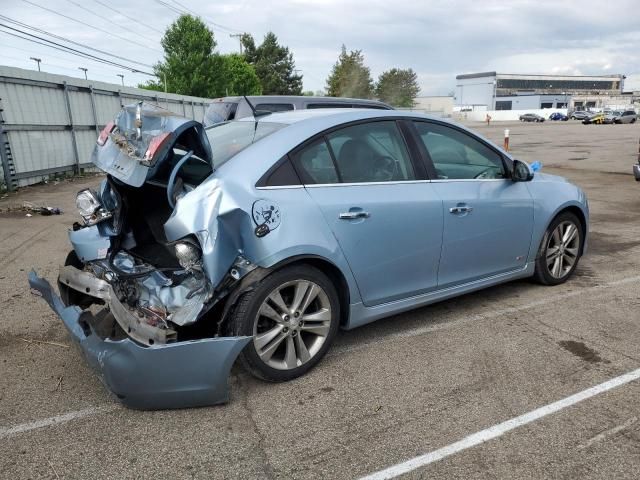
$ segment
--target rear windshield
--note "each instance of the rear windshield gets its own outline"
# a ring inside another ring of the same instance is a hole
[[[205,113],[203,121],[204,126],[206,127],[230,120],[234,119],[238,104],[237,102],[215,102],[210,104]]]
[[[286,126],[286,124],[267,122],[238,121],[215,125],[205,130],[211,146],[212,153],[213,167],[217,168],[238,153],[250,145],[278,130]]]

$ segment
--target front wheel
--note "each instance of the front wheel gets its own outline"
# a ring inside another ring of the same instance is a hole
[[[583,235],[582,224],[576,216],[568,211],[557,216],[548,228],[541,243],[536,261],[534,276],[535,280],[545,285],[557,285],[563,283],[571,277],[577,267],[580,257],[584,240]]]
[[[231,323],[235,335],[253,336],[253,341],[247,345],[240,356],[241,361],[254,376],[269,381],[287,381],[304,374],[316,365],[326,353],[338,330],[340,314],[340,304],[335,287],[326,275],[316,268],[306,265],[294,265],[275,272],[264,279],[252,290],[242,295],[232,316]]]

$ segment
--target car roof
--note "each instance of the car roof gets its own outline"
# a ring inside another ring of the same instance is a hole
[[[435,119],[434,117],[417,112],[390,110],[384,110],[360,108],[345,109],[343,108],[325,108],[321,109],[312,109],[294,110],[271,113],[257,118],[258,122],[276,123],[280,123],[289,125],[309,120],[325,118],[335,122],[336,124],[363,119],[382,117],[411,117]],[[242,122],[252,122],[256,121],[255,117],[244,117],[233,121]]]
[[[249,96],[245,97],[251,102],[255,104],[256,102],[265,103],[290,103],[300,101],[315,103],[357,103],[384,106],[390,109],[393,108],[382,101],[371,99],[367,99],[344,97],[310,96],[297,95],[262,95],[258,96]],[[246,98],[241,96],[230,96],[214,99],[214,102],[238,102]]]

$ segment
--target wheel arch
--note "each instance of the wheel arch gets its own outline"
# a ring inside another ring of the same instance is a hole
[[[586,241],[588,230],[588,224],[586,216],[583,210],[579,206],[575,205],[569,205],[561,208],[552,216],[550,220],[546,226],[545,233],[549,227],[555,220],[558,216],[564,213],[568,212],[573,214],[577,217],[580,222],[584,241],[582,242],[580,254],[581,256],[583,254],[586,243]]]
[[[270,267],[270,274],[285,267],[297,264],[307,264],[319,270],[329,277],[336,289],[340,304],[340,326],[343,327],[348,324],[349,316],[350,294],[349,285],[342,271],[331,261],[323,257],[316,255],[297,255],[285,259]]]

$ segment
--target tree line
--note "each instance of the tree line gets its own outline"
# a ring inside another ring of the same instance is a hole
[[[210,98],[241,95],[303,95],[302,75],[297,73],[293,56],[288,47],[281,45],[273,32],[269,32],[258,45],[251,34],[243,34],[240,39],[243,54],[223,54],[216,51],[217,44],[214,34],[200,18],[189,15],[182,15],[167,28],[161,42],[164,52],[164,60],[154,65],[155,80],[139,85],[140,88]],[[420,90],[416,73],[411,69],[393,68],[382,73],[374,83],[361,50],[348,51],[343,45],[339,56],[326,81],[326,96],[378,99],[395,107],[412,107]],[[304,92],[306,96],[314,92]]]

